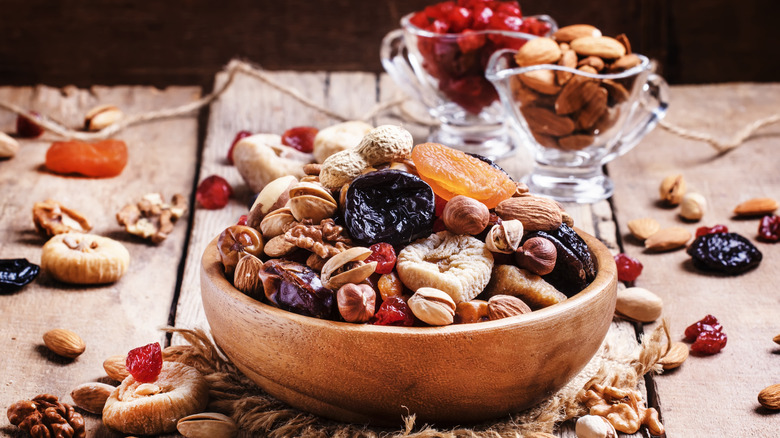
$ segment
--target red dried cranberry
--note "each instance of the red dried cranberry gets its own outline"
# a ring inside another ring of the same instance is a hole
[[[550,31],[551,27],[549,23],[539,20],[535,18],[531,17],[532,18],[525,18],[521,27],[521,32],[528,33],[535,35],[544,35]]]
[[[448,201],[443,198],[439,197],[438,195],[434,195],[435,197],[435,216],[440,218],[446,205]]]
[[[780,216],[774,215],[766,215],[761,219],[758,230],[758,239],[767,242],[776,242],[780,241]]]
[[[443,231],[447,229],[446,225],[444,223],[443,219],[439,217],[440,218],[436,218],[433,224],[432,228],[432,232],[437,233],[441,231]]]
[[[705,331],[700,333],[691,347],[691,350],[696,353],[709,355],[718,353],[726,346],[727,340],[726,334],[720,331]]]
[[[45,129],[32,119],[20,114],[17,118],[16,123],[16,132],[18,137],[25,138],[36,138],[41,136]],[[34,111],[30,111],[31,115],[38,119],[41,118],[40,114]]]
[[[617,267],[619,281],[630,283],[636,280],[641,273],[644,266],[637,260],[623,253],[619,253],[614,257]]]
[[[196,191],[196,200],[201,206],[207,209],[221,209],[227,204],[233,192],[232,188],[228,182],[223,178],[216,175],[212,175],[203,180],[199,185]]]
[[[685,340],[689,342],[695,341],[701,333],[708,332],[722,332],[722,327],[714,316],[708,315],[699,321],[687,327],[685,331]]]
[[[125,366],[129,373],[133,376],[136,381],[147,383],[154,382],[161,371],[163,360],[161,350],[159,343],[152,343],[145,346],[136,348],[130,351],[127,356]]]
[[[236,225],[240,225],[244,226],[247,225],[248,219],[248,215],[241,215],[238,220],[236,224]]]
[[[365,261],[367,263],[374,261],[378,262],[375,272],[381,274],[387,274],[393,271],[396,261],[396,255],[393,246],[385,242],[381,242],[369,246],[372,253]]]
[[[395,296],[389,296],[382,304],[372,319],[370,324],[379,325],[406,326],[412,326],[414,323],[413,313],[405,301],[401,297]]]
[[[230,164],[234,164],[233,156],[233,152],[236,145],[241,139],[251,136],[252,134],[250,131],[242,130],[237,133],[230,147],[227,155],[227,159]]]
[[[708,227],[704,226],[697,228],[696,233],[696,237],[699,237],[703,235],[719,233],[729,233],[728,229],[726,225],[718,224],[712,227]]]
[[[315,137],[319,131],[316,127],[301,126],[289,129],[282,134],[282,144],[292,147],[302,152],[309,153],[313,152],[313,145]]]

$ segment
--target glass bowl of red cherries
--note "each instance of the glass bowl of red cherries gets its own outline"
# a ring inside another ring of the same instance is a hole
[[[406,93],[427,107],[429,114],[440,123],[440,127],[432,132],[429,141],[450,145],[466,152],[497,158],[510,154],[516,146],[516,141],[508,135],[504,125],[504,112],[499,103],[496,88],[485,78],[485,68],[492,54],[501,49],[518,49],[530,39],[551,34],[557,29],[557,24],[547,15],[523,17],[518,1],[468,0],[440,2],[401,18],[401,28],[388,33],[382,43],[380,55],[385,70]]]

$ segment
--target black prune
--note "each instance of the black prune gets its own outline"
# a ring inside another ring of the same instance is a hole
[[[523,242],[533,237],[541,237],[549,240],[555,245],[557,253],[555,266],[552,272],[541,277],[546,281],[565,294],[570,297],[579,292],[589,284],[583,264],[579,257],[572,250],[556,237],[544,231],[534,231],[525,234],[523,238]]]
[[[418,177],[404,171],[388,169],[369,173],[357,177],[347,188],[344,216],[345,225],[352,237],[370,244],[386,242],[394,246],[407,243],[431,233],[435,214],[435,200],[433,191],[429,185]]]
[[[688,248],[687,252],[692,258],[694,266],[702,270],[713,271],[728,275],[738,275],[756,267],[762,261],[762,254],[752,243],[742,236],[736,233],[715,233],[698,236]]]
[[[583,268],[586,275],[586,280],[589,284],[595,277],[596,273],[595,263],[593,261],[591,253],[586,243],[572,228],[565,224],[550,232],[550,234],[557,238],[565,245],[574,252],[583,264]]]
[[[0,293],[11,293],[17,291],[34,280],[37,276],[40,270],[39,266],[29,262],[25,259],[0,259]]]

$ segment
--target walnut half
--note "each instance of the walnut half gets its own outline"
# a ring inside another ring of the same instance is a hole
[[[152,241],[154,243],[161,243],[173,229],[175,222],[186,212],[187,202],[184,196],[180,194],[175,194],[170,204],[163,201],[161,193],[151,193],[144,196],[141,201],[136,204],[129,204],[123,207],[121,211],[116,214],[118,225],[124,225],[127,232]]]
[[[88,220],[78,211],[68,208],[53,200],[45,200],[47,201],[35,203],[32,210],[33,220],[37,230],[50,236],[66,233],[73,231],[78,232],[86,232],[90,231],[92,227]]]

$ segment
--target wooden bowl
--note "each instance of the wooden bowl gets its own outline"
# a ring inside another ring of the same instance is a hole
[[[298,409],[343,422],[399,425],[405,415],[416,414],[419,423],[462,424],[494,418],[525,409],[548,397],[574,377],[593,357],[607,333],[614,312],[616,296],[616,267],[610,251],[595,237],[579,232],[595,256],[598,272],[594,281],[584,290],[562,303],[526,314],[494,321],[438,327],[391,327],[334,322],[299,315],[258,302],[235,289],[224,276],[215,241],[208,245],[202,259],[201,284],[203,304],[215,341],[238,368],[268,393]]]

